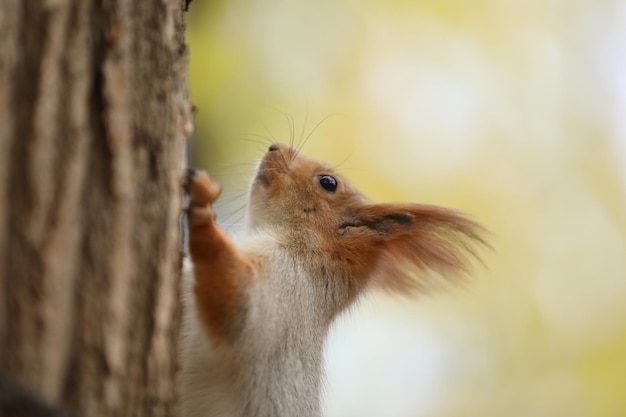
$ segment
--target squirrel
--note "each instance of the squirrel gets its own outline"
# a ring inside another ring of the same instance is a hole
[[[185,186],[190,198],[188,213],[189,251],[183,295],[185,312],[181,341],[181,393],[182,415],[186,417],[319,417],[323,367],[322,360],[325,337],[333,320],[369,288],[380,288],[404,294],[428,292],[434,281],[423,276],[428,271],[466,275],[472,259],[477,257],[476,247],[486,244],[479,224],[452,210],[438,206],[412,203],[371,203],[343,177],[325,164],[307,156],[287,144],[273,143],[262,158],[249,188],[247,225],[241,235],[234,241],[217,225],[212,205],[222,190],[205,172],[188,170]]]

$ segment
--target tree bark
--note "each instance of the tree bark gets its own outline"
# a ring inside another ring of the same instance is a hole
[[[180,314],[178,227],[184,139],[192,130],[187,90],[187,52],[184,40],[184,0],[1,0],[0,38],[0,415],[55,415],[66,412],[79,416],[176,416],[177,339]]]

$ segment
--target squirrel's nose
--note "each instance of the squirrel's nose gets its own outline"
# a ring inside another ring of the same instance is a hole
[[[273,151],[278,151],[279,149],[278,145],[277,144],[273,144],[269,146],[268,151],[272,152]]]

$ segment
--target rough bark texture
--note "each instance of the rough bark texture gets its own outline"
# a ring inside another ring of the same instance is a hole
[[[0,415],[28,415],[54,415],[60,408],[78,416],[170,416],[176,414],[176,351],[180,310],[178,293],[179,275],[178,224],[183,143],[191,128],[186,76],[187,51],[184,42],[184,0],[1,0],[0,23]]]

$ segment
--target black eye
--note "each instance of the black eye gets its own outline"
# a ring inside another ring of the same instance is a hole
[[[325,190],[330,193],[334,193],[337,189],[338,185],[337,180],[333,177],[329,175],[319,175],[318,178],[319,183],[321,187]]]

